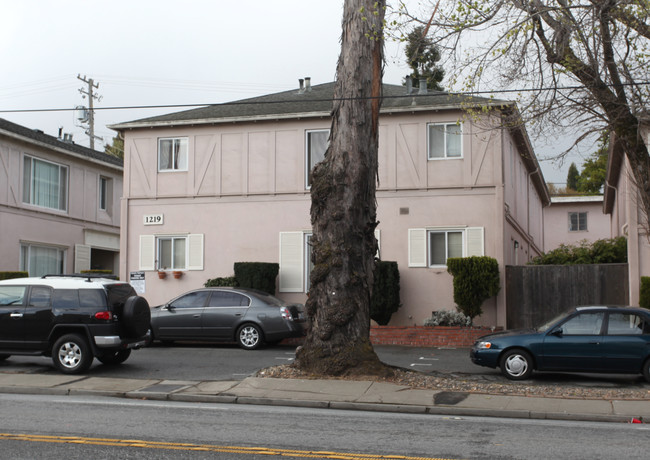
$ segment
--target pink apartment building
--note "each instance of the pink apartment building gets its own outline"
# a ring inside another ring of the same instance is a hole
[[[232,275],[234,262],[256,261],[280,263],[276,295],[288,300],[304,302],[308,293],[310,270],[310,170],[323,156],[328,142],[333,83],[311,86],[309,79],[295,90],[113,125],[125,138],[124,185],[122,201],[120,278],[145,279],[138,284],[151,305],[160,304],[187,290],[201,287],[208,278]],[[503,276],[506,265],[524,264],[544,250],[544,207],[549,204],[549,194],[524,127],[511,121],[518,114],[513,104],[504,101],[470,100],[444,92],[409,92],[403,86],[385,85],[380,121],[377,235],[381,259],[399,262],[402,307],[392,318],[391,325],[420,325],[435,310],[454,310],[452,278],[446,271],[446,258],[484,254],[497,259]],[[490,326],[505,326],[505,295],[505,290],[484,305],[484,314],[474,322]],[[465,109],[475,102],[490,109],[469,114]],[[182,277],[158,277],[158,271],[181,271]]]
[[[120,201],[122,190],[122,160],[112,156],[74,144],[70,138],[63,140],[0,118],[0,271],[26,271],[32,276],[78,272],[89,269],[112,270],[116,275],[119,267]]]
[[[562,244],[578,245],[584,241],[593,242],[600,239],[607,239],[612,238],[612,232],[609,215],[604,213],[603,204],[604,199],[602,195],[596,196],[571,196],[551,197],[551,205],[544,209],[545,240],[544,247],[546,252],[556,249]]]

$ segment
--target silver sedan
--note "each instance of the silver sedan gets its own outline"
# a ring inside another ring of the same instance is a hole
[[[168,343],[179,340],[230,342],[237,342],[242,348],[252,350],[260,347],[265,343],[276,343],[286,338],[304,336],[306,320],[303,304],[290,304],[263,292],[251,289],[219,287],[212,287],[187,292],[165,304],[153,308],[151,314],[151,331],[153,339]]]

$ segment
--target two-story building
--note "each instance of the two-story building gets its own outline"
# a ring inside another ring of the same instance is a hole
[[[577,196],[551,196],[551,205],[544,209],[545,239],[544,247],[546,252],[557,248],[561,245],[580,245],[583,241],[592,242],[602,239],[612,238],[610,216],[603,211],[604,199],[603,195],[585,196]]]
[[[256,261],[280,263],[277,295],[288,300],[304,302],[309,288],[310,265],[310,172],[326,151],[331,123],[333,83],[312,86],[309,81],[295,90],[112,125],[125,137],[120,276],[125,279],[135,272],[145,273],[145,295],[153,306],[187,290],[200,287],[209,278],[232,275],[234,262]],[[421,324],[435,310],[454,310],[452,279],[446,268],[446,258],[485,254],[497,259],[503,275],[506,264],[523,264],[543,251],[544,237],[543,207],[550,203],[547,188],[524,127],[517,120],[514,104],[477,99],[472,101],[446,92],[409,92],[405,86],[384,85],[380,124],[378,190],[378,237],[381,259],[399,262],[402,307],[392,318],[391,325]],[[505,297],[504,290],[485,305],[477,324],[505,326]],[[180,280],[170,276],[160,279],[157,271],[182,271]],[[476,102],[481,110],[467,112]]]
[[[68,138],[60,139],[0,118],[0,271],[25,270],[32,276],[78,272],[90,269],[110,270],[117,275],[119,264],[120,200],[122,189],[122,160],[118,158],[75,144]]]

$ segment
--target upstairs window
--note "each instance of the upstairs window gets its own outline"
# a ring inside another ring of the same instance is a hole
[[[306,175],[306,188],[311,187],[311,174],[316,164],[324,160],[326,150],[328,146],[330,131],[328,130],[316,130],[312,131],[307,131],[306,136],[306,161],[305,163],[307,168]]]
[[[31,157],[26,155],[24,159],[23,184],[23,202],[32,205],[63,211],[67,211],[68,172],[68,168],[65,166]]]
[[[158,145],[158,171],[186,171],[188,166],[188,138],[160,138]]]
[[[569,222],[569,232],[587,231],[587,212],[568,212]]]
[[[446,124],[428,124],[428,159],[462,158],[462,124],[452,123]]]
[[[99,203],[99,209],[104,211],[108,211],[112,204],[112,199],[111,201],[112,193],[112,180],[109,178],[100,175],[99,182],[99,195],[98,199]]]

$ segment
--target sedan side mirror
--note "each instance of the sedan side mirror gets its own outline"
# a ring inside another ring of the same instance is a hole
[[[563,332],[562,328],[559,328],[552,331],[551,335],[553,335],[557,337],[561,337],[563,336]]]

